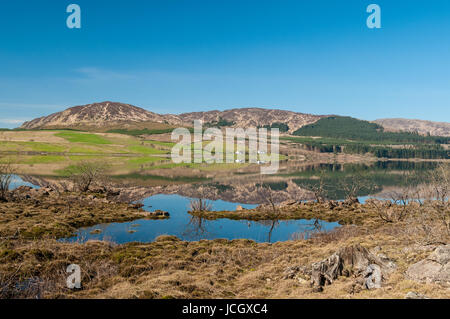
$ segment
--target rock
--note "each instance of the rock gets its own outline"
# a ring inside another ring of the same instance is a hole
[[[409,292],[405,295],[404,299],[430,299],[430,298],[422,294],[415,292]]]
[[[377,289],[381,288],[381,283],[382,277],[381,270],[380,266],[379,266],[375,264],[370,264],[364,273],[365,281],[365,287],[370,290],[371,289]]]
[[[388,276],[395,267],[395,264],[384,261],[379,258],[360,245],[355,245],[346,247],[340,249],[329,257],[321,261],[312,264],[311,285],[317,287],[332,284],[334,280],[343,275],[349,276],[351,275],[362,276],[365,287],[369,289],[381,288],[382,279]]]
[[[447,245],[443,246],[439,246],[428,258],[431,260],[435,261],[440,264],[444,265],[449,263],[450,261],[450,245]]]
[[[292,266],[285,269],[283,279],[296,279],[300,281],[302,281],[306,279],[303,277],[309,277],[311,274],[311,270],[304,266]]]
[[[241,205],[237,205],[236,210],[236,211],[240,211],[244,210],[242,206]]]
[[[438,283],[446,285],[450,285],[450,245],[444,245],[437,248],[425,259],[414,264],[409,267],[406,272],[406,277],[412,280],[420,282],[434,283]]]

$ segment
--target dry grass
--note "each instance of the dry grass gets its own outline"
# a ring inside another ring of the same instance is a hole
[[[194,242],[183,242],[171,236],[165,236],[149,244],[132,243],[118,246],[105,242],[89,242],[85,244],[65,244],[51,240],[23,241],[5,241],[0,247],[0,282],[3,297],[36,298],[252,298],[403,298],[408,291],[416,291],[435,298],[450,298],[450,290],[434,285],[416,283],[405,279],[403,274],[409,265],[426,257],[430,251],[422,246],[415,246],[401,237],[389,235],[389,230],[362,235],[343,233],[334,237],[318,238],[270,244],[260,244],[247,240],[218,240]],[[313,293],[305,275],[306,282],[299,277],[287,279],[285,275],[286,269],[293,266],[307,266],[330,255],[338,248],[357,243],[369,249],[379,246],[384,254],[396,262],[398,268],[389,278],[382,289],[370,291],[355,289],[354,278],[342,277],[319,293]],[[82,272],[82,289],[73,291],[65,288],[65,281],[68,275],[64,271],[67,266],[74,263],[80,265]],[[16,287],[27,287],[23,291]]]
[[[35,190],[31,198],[23,197],[16,193],[11,194],[16,198],[11,198],[6,202],[0,202],[0,238],[41,238],[45,237],[58,238],[71,236],[78,228],[83,227],[91,226],[102,223],[129,221],[142,218],[142,215],[136,207],[129,205],[125,203],[113,202],[107,199],[105,194],[85,194],[66,192],[60,193],[54,192],[48,193]]]
[[[101,198],[94,200],[87,194],[60,193],[56,195],[46,195],[0,204],[0,234],[3,238],[0,243],[0,298],[403,298],[408,291],[415,291],[433,298],[450,298],[450,289],[436,285],[417,283],[406,279],[404,273],[409,266],[427,257],[437,244],[425,244],[428,234],[436,234],[444,244],[450,242],[450,237],[439,232],[443,224],[441,218],[431,219],[429,229],[419,232],[409,227],[420,225],[422,219],[429,215],[437,201],[425,202],[421,205],[408,206],[406,219],[385,222],[376,211],[368,205],[355,204],[351,206],[341,207],[329,203],[323,204],[308,203],[295,207],[290,206],[279,209],[281,215],[332,218],[348,225],[328,233],[315,233],[309,239],[275,243],[258,243],[248,240],[204,240],[197,242],[184,242],[172,236],[161,236],[155,242],[146,244],[136,243],[117,245],[107,242],[91,241],[84,244],[59,242],[55,239],[72,233],[76,228],[100,223],[130,220],[142,217],[136,209],[124,204],[105,201]],[[293,266],[306,269],[313,263],[328,257],[338,249],[358,243],[368,249],[376,248],[397,264],[396,270],[390,276],[381,289],[373,290],[361,290],[355,283],[356,279],[352,277],[341,277],[331,285],[325,286],[323,292],[313,292],[310,286],[308,272],[300,273],[290,278],[286,277],[286,270]],[[82,272],[82,290],[71,290],[66,287],[66,267],[71,264],[79,264]],[[236,218],[248,217],[251,211],[240,211]],[[393,209],[404,210],[403,206],[393,205]],[[443,213],[450,213],[447,205]]]

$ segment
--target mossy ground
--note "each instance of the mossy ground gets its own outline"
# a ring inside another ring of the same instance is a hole
[[[225,218],[237,220],[243,219],[248,220],[284,220],[305,219],[309,220],[318,219],[330,222],[338,222],[343,225],[357,225],[370,224],[374,226],[381,223],[378,212],[374,208],[369,205],[359,204],[343,205],[331,207],[327,204],[322,204],[313,201],[304,203],[278,208],[274,211],[270,207],[263,209],[259,208],[251,209],[246,209],[235,211],[206,211],[190,212],[190,214],[210,220]]]

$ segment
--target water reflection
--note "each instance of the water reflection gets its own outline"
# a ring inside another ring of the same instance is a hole
[[[209,233],[207,229],[207,225],[208,221],[204,218],[197,216],[191,215],[189,222],[186,226],[186,230],[184,231],[183,236],[186,238],[196,239],[200,239],[212,234]]]
[[[174,235],[184,240],[191,241],[220,238],[230,239],[250,239],[259,242],[271,242],[284,241],[292,239],[292,234],[299,232],[304,225],[311,223],[311,221],[303,220],[279,221],[280,220],[260,221],[238,220],[225,219],[209,220],[187,214],[191,198],[175,195],[156,195],[148,198],[143,201],[147,208],[151,205],[153,210],[160,209],[171,213],[170,220],[141,220],[125,223],[114,223],[80,229],[75,237],[68,239],[70,241],[85,241],[90,239],[101,240],[105,238],[117,243],[123,243],[136,241],[143,242],[150,242],[161,235]],[[235,203],[218,200],[219,201],[211,201],[214,210],[234,210],[237,204],[245,208],[252,208],[257,205],[248,205],[241,203]],[[327,231],[339,227],[338,223],[323,222],[324,227]],[[133,224],[139,224],[139,227],[133,228],[136,232],[131,233],[127,232]],[[94,229],[102,229],[101,234],[94,233]]]

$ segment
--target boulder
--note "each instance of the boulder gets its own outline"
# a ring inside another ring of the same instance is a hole
[[[377,289],[381,288],[382,276],[382,274],[380,266],[376,264],[370,264],[366,269],[366,270],[363,274],[364,280],[364,284],[367,289]]]
[[[236,210],[237,211],[242,211],[243,209],[244,208],[240,205],[237,205]]]
[[[438,283],[446,285],[450,285],[450,245],[443,245],[435,249],[427,258],[412,265],[407,269],[406,273],[406,277],[417,282]]]
[[[405,295],[404,299],[428,299],[430,298],[422,294],[415,292],[409,292]]]

